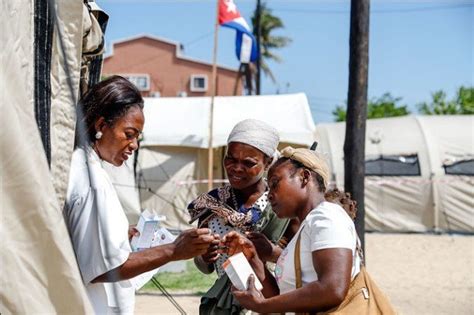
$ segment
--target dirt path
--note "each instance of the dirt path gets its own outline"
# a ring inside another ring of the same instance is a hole
[[[380,234],[374,233],[366,235],[367,268],[369,272],[381,288],[385,291],[400,314],[474,314],[474,236],[425,235],[413,234]],[[137,295],[136,314],[180,314],[163,295]],[[198,310],[200,297],[185,295],[173,295],[178,303],[186,310],[187,314],[198,314]]]
[[[136,301],[135,314],[180,314],[179,312],[168,299],[164,296],[160,294],[138,294]],[[173,297],[180,306],[185,310],[186,314],[198,314],[200,300],[200,296],[173,294]]]

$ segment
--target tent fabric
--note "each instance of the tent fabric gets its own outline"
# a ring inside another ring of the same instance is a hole
[[[474,115],[454,116],[456,117],[445,116],[419,117],[418,120],[425,135],[430,158],[433,185],[434,221],[434,226],[441,230],[451,231],[474,232],[474,177],[462,175],[446,175],[443,165],[449,165],[464,160],[474,159]]]
[[[34,1],[19,0],[3,2],[0,17],[4,31],[0,34],[4,49],[0,52],[2,68],[0,75],[1,94],[0,99],[2,127],[0,131],[1,194],[1,223],[0,236],[2,243],[0,262],[2,268],[0,294],[1,301],[0,310],[1,314],[65,313],[90,314],[92,310],[86,294],[52,181],[45,153],[35,119],[34,108],[34,70],[33,27]],[[56,1],[60,11],[69,13],[58,18],[67,25],[80,24],[81,16],[75,16],[75,3],[67,1]],[[58,87],[56,91],[68,89],[64,86]],[[64,105],[58,103],[54,106],[70,106],[70,102]],[[78,49],[71,45],[70,49]]]
[[[83,28],[82,30],[83,16],[83,8],[84,4],[80,1],[57,1],[57,14],[60,16],[58,21],[61,29],[62,37],[65,48],[66,56],[63,55],[57,32],[54,33],[53,40],[51,67],[51,155],[51,171],[53,183],[58,198],[59,204],[63,204],[66,196],[71,157],[74,147],[74,138],[76,118],[75,107],[74,101],[79,99],[79,88],[82,50]],[[64,68],[64,58],[66,58],[69,72]],[[67,79],[71,80],[73,92],[71,91]]]
[[[281,141],[303,145],[311,144],[314,125],[305,93],[296,94],[259,96],[215,97],[214,114],[213,147],[225,146],[229,134],[235,124],[247,118],[259,119],[266,122],[279,130]],[[146,98],[144,110],[146,119],[142,146],[182,146],[200,148],[208,148],[209,116],[211,99],[207,97],[190,97],[188,98]]]
[[[461,160],[474,159],[474,116],[462,115],[464,116],[408,116],[393,118],[367,120],[366,145],[366,160],[388,155],[404,155],[417,154],[420,168],[420,176],[367,176],[365,184],[366,230],[405,232],[445,231],[474,232],[474,177],[465,175],[446,175],[443,166]],[[344,161],[343,148],[345,133],[345,123],[330,123],[317,125],[314,138],[321,144],[317,148],[327,155],[331,169],[333,185],[344,188]]]
[[[200,193],[207,191],[207,172],[208,154],[207,150],[189,147],[167,146],[154,146],[141,149],[139,156],[139,171],[137,181],[140,192],[140,199],[142,208],[156,211],[158,213],[166,216],[166,220],[163,224],[166,228],[177,230],[182,230],[191,227],[188,223],[190,219],[189,215],[186,209],[188,204]],[[221,163],[224,150],[221,146],[221,148],[214,149],[214,178],[221,179],[224,177]]]
[[[145,116],[144,139],[141,144],[138,160],[137,186],[139,190],[141,209],[148,208],[166,216],[167,220],[164,224],[167,228],[181,230],[189,227],[189,216],[186,209],[187,205],[199,194],[207,191],[208,139],[210,97],[190,97],[188,98],[145,98]],[[289,145],[297,147],[310,146],[313,140],[314,125],[305,93],[285,95],[227,97],[216,97],[215,102],[213,143],[214,151],[214,186],[220,185],[225,179],[222,162],[228,135],[236,123],[247,118],[259,119],[268,123],[279,131],[281,140],[279,148]],[[134,210],[126,211],[128,216],[133,216]],[[130,199],[137,198],[129,194]],[[130,203],[125,199],[122,203]],[[117,178],[116,174],[108,173]]]

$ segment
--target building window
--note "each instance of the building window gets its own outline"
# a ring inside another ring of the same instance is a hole
[[[445,170],[445,174],[452,175],[463,175],[474,176],[474,159],[470,159],[468,160],[463,160],[447,165],[443,165],[443,166]]]
[[[371,159],[365,161],[366,176],[421,176],[418,154],[412,155],[382,155],[377,158]]]
[[[150,89],[150,76],[147,74],[122,74],[122,76],[129,80],[131,82],[141,91],[149,91]]]
[[[206,92],[208,88],[208,80],[207,75],[200,74],[198,75],[191,75],[190,82],[190,90],[193,92]]]

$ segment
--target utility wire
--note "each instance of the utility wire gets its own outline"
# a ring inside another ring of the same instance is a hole
[[[204,39],[213,35],[214,31],[213,31],[206,33],[198,37],[183,44],[184,48],[185,49],[190,46],[197,42],[198,42]]]
[[[198,42],[212,35],[213,35],[213,31],[211,32],[205,33],[183,44],[179,42],[177,44],[178,48],[178,52],[173,52],[174,56],[185,59],[190,58],[195,59],[189,56],[184,53],[186,48],[193,45]],[[131,64],[127,64],[117,68],[115,72],[125,71],[131,67],[138,65],[146,65],[154,62],[160,59],[169,54],[169,51],[164,51],[157,54],[152,57],[145,60],[140,60],[136,62]],[[210,62],[203,60],[199,60],[197,61],[206,64],[210,64]],[[222,65],[218,65],[218,67],[230,68],[228,66]],[[183,49],[180,48],[181,44],[183,47]],[[113,41],[111,45],[114,45]]]
[[[463,3],[465,4],[449,5],[440,6],[422,7],[415,8],[395,9],[371,9],[370,12],[372,14],[382,14],[401,13],[424,12],[455,9],[470,8],[474,8],[474,3]],[[287,12],[309,14],[351,14],[349,9],[340,10],[322,9],[294,9],[274,8],[273,10],[277,12]]]

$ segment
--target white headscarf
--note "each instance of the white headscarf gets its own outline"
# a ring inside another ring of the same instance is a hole
[[[273,157],[276,151],[280,138],[277,130],[263,121],[252,119],[246,119],[236,124],[228,137],[227,144],[231,142],[238,142],[250,145],[261,151],[266,155],[270,157]]]

